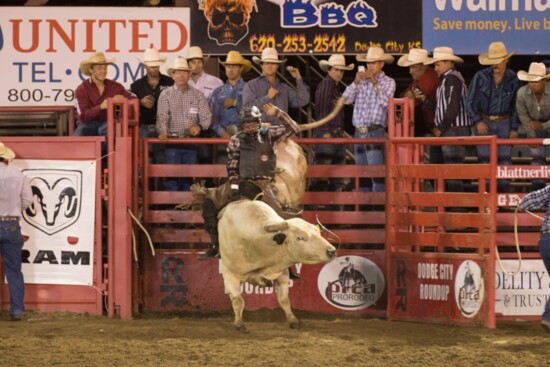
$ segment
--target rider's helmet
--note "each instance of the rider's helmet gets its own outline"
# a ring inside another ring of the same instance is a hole
[[[244,125],[248,123],[255,122],[260,129],[261,125],[261,116],[262,116],[261,112],[259,108],[255,106],[251,106],[253,107],[244,107],[241,111],[239,115],[239,121],[241,129],[243,129]]]

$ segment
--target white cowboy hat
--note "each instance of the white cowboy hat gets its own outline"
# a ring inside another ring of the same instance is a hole
[[[424,63],[425,65],[432,64],[439,61],[452,61],[456,63],[463,63],[463,59],[455,55],[452,48],[443,46],[444,47],[434,47],[433,58],[428,58]]]
[[[179,58],[174,59],[173,64],[172,66],[167,68],[167,71],[170,76],[174,71],[180,70],[185,71],[189,71],[191,70],[186,59],[182,57],[177,57]]]
[[[351,70],[355,67],[353,63],[346,66],[345,58],[344,55],[338,54],[334,54],[330,56],[328,60],[322,60],[319,62],[319,66],[322,70],[326,72],[329,67],[341,70]]]
[[[265,48],[262,52],[261,59],[255,56],[252,58],[255,63],[261,65],[261,63],[265,62],[272,63],[282,63],[286,62],[286,59],[283,59],[279,60],[278,53],[276,49],[274,48]]]
[[[546,72],[546,67],[544,63],[531,63],[528,72],[522,70],[517,73],[517,76],[519,80],[528,82],[537,81],[548,78],[550,76]]]
[[[7,147],[2,143],[0,141],[0,158],[2,158],[5,160],[10,160],[15,158],[15,154],[11,149]]]
[[[223,65],[241,65],[243,68],[243,72],[245,73],[251,70],[252,66],[251,62],[243,57],[240,53],[239,51],[230,51],[227,55],[226,59],[225,61],[221,61],[219,62]]]
[[[144,61],[139,61],[142,63],[147,66],[152,67],[159,67],[166,62],[166,57],[161,57],[157,49],[151,48],[149,48],[144,51],[143,60]]]
[[[103,52],[97,52],[93,54],[88,58],[80,63],[80,71],[83,75],[88,76],[92,75],[91,74],[89,70],[90,66],[96,65],[100,65],[111,64],[117,60],[115,59],[106,60],[105,55],[104,56]]]
[[[415,49],[410,49],[409,53],[401,56],[397,62],[398,66],[403,67],[408,67],[413,65],[422,64],[428,59],[428,54],[427,50],[418,48],[413,48]]]
[[[382,61],[387,64],[393,63],[394,59],[393,55],[385,54],[384,50],[380,47],[373,46],[368,48],[367,54],[361,54],[356,56],[356,60],[360,62],[373,62]]]
[[[493,65],[498,64],[506,60],[512,56],[516,53],[515,51],[509,54],[507,52],[505,44],[502,42],[494,42],[489,45],[488,53],[483,53],[479,55],[478,60],[481,65]]]
[[[202,59],[205,64],[209,58],[209,56],[207,56],[203,55],[203,52],[201,48],[197,46],[191,46],[188,51],[188,55],[184,58],[187,60],[196,59]]]

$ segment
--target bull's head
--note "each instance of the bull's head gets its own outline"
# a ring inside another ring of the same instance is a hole
[[[78,201],[73,182],[66,178],[62,178],[58,180],[50,187],[49,183],[41,177],[36,177],[30,182],[34,198],[33,203],[26,210],[26,214],[30,217],[35,217],[40,209],[44,217],[47,226],[53,226],[57,217],[61,211],[65,217],[70,218],[75,215],[78,207]]]

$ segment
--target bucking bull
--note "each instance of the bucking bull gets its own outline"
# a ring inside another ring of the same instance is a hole
[[[322,237],[318,227],[299,218],[295,218],[284,220],[272,207],[261,201],[242,200],[230,203],[219,212],[218,228],[220,247],[220,253],[223,263],[222,272],[226,292],[230,297],[235,315],[234,324],[238,331],[245,329],[242,317],[244,303],[239,286],[244,282],[262,286],[272,285],[276,288],[278,301],[285,313],[291,329],[299,327],[299,322],[292,312],[288,295],[289,279],[288,268],[297,263],[313,264],[330,262],[336,254],[336,249]],[[287,208],[294,213],[300,213],[306,185],[307,160],[301,146],[289,139],[276,147],[277,162],[275,180],[272,187],[281,208]],[[192,190],[195,201],[193,207],[197,207],[207,197],[215,200],[216,195],[221,195],[219,188],[205,188],[193,184]],[[319,127],[333,119],[344,105],[344,99],[340,97],[331,113],[321,120],[300,126],[301,132]],[[189,207],[183,203],[179,208]]]

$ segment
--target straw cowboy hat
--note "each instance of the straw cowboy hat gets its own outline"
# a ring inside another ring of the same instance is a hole
[[[393,63],[394,59],[393,55],[385,54],[384,50],[380,47],[369,47],[367,54],[361,54],[356,56],[356,60],[360,62],[373,62],[382,61],[387,64]]]
[[[452,48],[443,46],[444,47],[434,47],[433,58],[428,58],[424,63],[425,65],[432,64],[439,61],[451,61],[457,63],[463,63],[463,59],[455,55]]]
[[[220,61],[221,64],[225,66],[225,65],[229,64],[230,65],[241,65],[243,68],[243,72],[245,73],[251,70],[252,66],[251,62],[243,57],[238,51],[230,51],[227,55],[226,60],[224,61]]]
[[[400,57],[397,63],[399,67],[409,67],[413,65],[422,64],[428,59],[428,52],[424,49],[414,48],[409,51],[409,53],[404,55]]]
[[[2,158],[5,160],[10,160],[15,158],[15,154],[11,149],[7,147],[2,143],[0,141],[0,158]]]
[[[539,81],[543,79],[547,79],[550,75],[546,73],[546,67],[544,63],[531,63],[528,72],[522,70],[517,73],[518,79],[522,81],[533,82]]]
[[[174,59],[173,64],[172,66],[167,68],[167,71],[170,76],[174,71],[180,70],[183,71],[189,71],[191,70],[188,65],[188,63],[186,59],[182,57],[177,57],[179,58]]]
[[[80,63],[80,71],[83,75],[88,76],[92,75],[90,74],[89,68],[94,65],[106,65],[111,64],[117,60],[115,59],[106,60],[105,55],[104,56],[103,52],[97,52],[93,54],[88,58]]]
[[[184,58],[187,60],[198,59],[202,59],[204,63],[206,63],[210,56],[207,56],[203,55],[203,52],[201,48],[197,46],[191,46],[188,51],[188,55]]]
[[[152,67],[159,67],[166,62],[166,57],[161,57],[157,49],[151,48],[149,48],[144,51],[143,59],[142,63],[147,66]]]
[[[326,72],[329,67],[341,70],[351,70],[355,67],[353,63],[346,66],[345,59],[344,55],[338,54],[334,54],[330,56],[328,60],[322,60],[319,62],[319,66],[322,70]]]
[[[498,64],[508,59],[516,53],[515,51],[509,54],[507,52],[505,44],[502,42],[494,42],[489,45],[488,53],[483,53],[479,55],[478,60],[481,65],[493,65]]]
[[[282,63],[286,62],[286,59],[283,59],[279,60],[278,53],[276,49],[274,48],[265,48],[262,52],[261,59],[255,56],[252,58],[255,63],[259,65],[264,62],[273,63]]]

